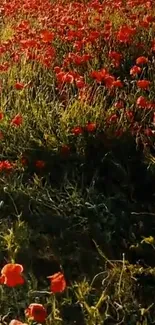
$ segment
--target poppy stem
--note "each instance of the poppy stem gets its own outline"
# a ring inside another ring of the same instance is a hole
[[[37,294],[41,295],[39,294],[43,295],[41,294],[45,295],[43,294],[47,295],[45,294],[50,295],[53,293],[51,292],[49,292],[44,290],[42,291],[31,291],[30,290],[29,295],[39,295]]]

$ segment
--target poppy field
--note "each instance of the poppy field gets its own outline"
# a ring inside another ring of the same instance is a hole
[[[155,129],[155,2],[151,0],[91,0],[43,0],[0,0],[0,7],[0,324],[5,325],[35,325],[39,324],[52,325],[148,325],[155,324]]]

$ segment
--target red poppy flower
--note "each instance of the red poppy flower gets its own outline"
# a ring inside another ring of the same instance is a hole
[[[110,51],[108,55],[109,57],[110,58],[116,61],[120,61],[122,58],[122,54],[118,52],[114,51]]]
[[[5,276],[1,275],[0,278],[0,284],[4,284],[5,280]]]
[[[72,133],[75,135],[79,135],[83,133],[83,128],[79,126],[76,126],[78,127],[74,127],[72,130]]]
[[[75,77],[73,73],[72,72],[68,72],[61,71],[57,73],[56,72],[56,77],[58,82],[61,83],[65,83],[72,84],[74,81]]]
[[[4,62],[3,64],[0,64],[0,71],[4,72],[8,71],[9,67],[9,66],[8,62]]]
[[[136,65],[134,65],[130,70],[130,75],[131,75],[135,76],[141,72],[141,68]]]
[[[154,16],[150,15],[146,15],[145,18],[146,21],[150,23],[155,21],[155,20]]]
[[[111,60],[112,58],[112,61],[115,67],[119,67],[119,66],[121,62],[122,56],[123,55],[118,52],[114,51],[110,51],[108,55]]]
[[[151,129],[149,128],[148,128],[144,130],[144,134],[150,137],[151,135],[152,137],[153,133]]]
[[[107,72],[106,69],[102,68],[104,69],[98,70],[100,71],[95,71],[95,70],[90,73],[90,77],[92,77],[94,79],[98,82],[99,82],[99,83],[103,81],[106,76]]]
[[[11,121],[11,125],[19,126],[23,123],[23,119],[22,115],[18,113]]]
[[[12,170],[15,165],[15,164],[12,163],[7,160],[3,160],[5,161],[0,161],[0,171],[7,171],[5,170],[9,171]]]
[[[136,60],[136,64],[139,65],[148,63],[148,58],[144,56],[140,56],[142,57],[138,57]]]
[[[52,41],[54,37],[54,33],[48,30],[44,30],[42,31],[41,32],[41,38],[44,43],[47,43]]]
[[[14,86],[16,88],[14,89],[21,90],[25,87],[25,84],[21,82],[16,82]]]
[[[53,293],[62,292],[65,290],[66,286],[66,281],[64,276],[63,273],[59,272],[51,276],[48,276],[48,278],[49,278],[51,282],[50,287],[50,289]]]
[[[118,120],[118,116],[115,114],[111,115],[107,120],[107,123],[114,123]]]
[[[137,82],[137,86],[141,89],[147,90],[149,87],[151,83],[149,80],[144,80],[146,79],[142,80],[138,80]]]
[[[119,109],[124,108],[124,102],[121,100],[118,101],[114,103],[114,107]]]
[[[28,308],[25,310],[25,314],[28,319],[35,321],[39,323],[44,323],[45,320],[47,316],[47,313],[45,307],[41,304],[34,303],[30,304]]]
[[[139,96],[136,102],[137,106],[141,107],[142,108],[146,108],[147,106],[148,101],[147,100],[144,96],[140,96],[140,98]]]
[[[145,44],[142,42],[137,42],[136,45],[137,49],[142,50],[146,49],[145,48]]]
[[[45,167],[45,162],[42,160],[37,160],[35,164],[35,166],[39,169],[41,169]]]
[[[149,22],[148,21],[144,19],[145,20],[143,20],[139,22],[139,26],[145,28],[149,28]]]
[[[0,119],[1,121],[4,117],[4,116],[3,112],[0,112]]]
[[[86,85],[83,79],[84,78],[79,78],[75,80],[75,83],[78,89],[79,88],[80,89],[85,87]]]
[[[133,120],[134,116],[132,111],[127,111],[126,114],[127,119],[131,121]]]
[[[113,82],[114,84],[115,78],[113,76],[109,75],[107,75],[104,79],[104,81],[106,88],[110,88],[109,89],[113,87]]]
[[[120,42],[124,43],[128,43],[131,39],[132,36],[136,34],[136,29],[126,25],[122,26],[121,26],[117,34],[117,40]]]
[[[28,49],[37,47],[37,41],[33,39],[25,39],[27,40],[22,40],[21,39],[20,44],[23,49]]]
[[[86,131],[88,131],[90,133],[95,131],[96,129],[96,123],[88,123],[85,127]]]
[[[115,82],[114,80],[112,84],[113,86],[114,87],[122,88],[123,87],[123,83],[119,80],[115,80]]]
[[[147,104],[147,108],[150,109],[155,109],[155,102],[148,101]]]
[[[23,266],[19,264],[17,264],[9,263],[4,266],[1,271],[1,275],[0,280],[1,284],[4,284],[10,287],[14,287],[20,284],[22,284],[24,283],[24,279],[22,275],[21,275],[23,271]]]

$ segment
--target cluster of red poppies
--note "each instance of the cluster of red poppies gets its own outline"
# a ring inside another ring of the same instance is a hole
[[[1,285],[5,285],[9,287],[16,287],[16,286],[24,284],[25,280],[23,276],[23,266],[19,264],[13,263],[9,263],[4,266],[1,271],[0,282]],[[45,320],[47,316],[46,308],[41,304],[35,303],[33,303],[29,305],[29,306],[25,311],[25,315],[29,320],[33,320],[39,323],[43,323]],[[59,272],[47,277],[50,281],[50,288],[51,294],[60,293],[64,291],[66,287],[66,281],[63,273]],[[17,320],[12,320],[10,324],[11,325],[22,325],[23,323]]]
[[[139,131],[144,135],[154,136],[154,126],[155,100],[154,96],[155,86],[154,82],[155,46],[154,32],[155,20],[154,10],[155,6],[154,1],[134,0],[121,1],[111,0],[106,1],[93,0],[88,2],[63,0],[55,2],[48,0],[43,1],[37,0],[23,0],[22,4],[15,0],[1,2],[1,14],[3,18],[4,28],[9,26],[10,36],[0,41],[0,74],[2,78],[0,89],[2,98],[8,96],[12,92],[21,92],[25,101],[31,93],[31,88],[35,88],[35,76],[29,80],[27,74],[24,80],[24,74],[18,74],[12,84],[8,86],[10,71],[16,67],[18,71],[22,71],[23,64],[32,66],[32,72],[42,71],[43,75],[47,75],[47,86],[45,77],[43,89],[49,88],[49,75],[51,78],[51,84],[55,91],[57,99],[66,105],[75,99],[82,103],[97,104],[98,99],[103,100],[103,114],[97,122],[94,117],[82,122],[67,129],[73,136],[77,136],[94,132],[100,128],[100,119],[104,122],[104,129],[112,128],[115,136],[121,135],[127,130],[136,136]],[[12,125],[19,126],[23,124],[23,114],[18,112],[11,122]],[[36,168],[44,168],[44,162],[38,160]],[[69,152],[68,148],[65,143],[61,152]]]

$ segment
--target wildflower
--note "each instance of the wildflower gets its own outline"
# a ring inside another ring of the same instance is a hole
[[[91,31],[88,38],[88,41],[92,42],[92,43],[98,39],[100,35],[100,32],[96,31]]]
[[[132,36],[136,34],[136,29],[126,25],[122,25],[124,26],[121,26],[117,34],[117,40],[120,42],[124,43],[128,43],[131,39]]]
[[[0,282],[1,286],[3,283],[4,285],[5,277],[1,275],[0,278]]]
[[[7,160],[3,160],[5,161],[0,161],[0,171],[5,171],[3,170],[7,171],[5,170],[9,171],[7,170],[12,170],[13,166],[14,165]]]
[[[28,308],[25,310],[25,314],[27,318],[33,321],[35,321],[39,323],[44,323],[45,320],[47,316],[47,313],[45,307],[41,304],[33,303],[31,304],[30,304]]]
[[[114,103],[114,107],[119,109],[124,108],[124,101],[122,100],[120,100]]]
[[[95,71],[95,70],[90,73],[90,77],[94,79],[98,82],[99,82],[99,83],[103,81],[106,76],[107,72],[106,69],[102,68],[104,69],[98,70],[100,71]]]
[[[45,166],[45,162],[42,160],[38,160],[35,162],[35,166],[39,169],[43,169]]]
[[[112,61],[115,67],[119,67],[119,66],[121,62],[122,56],[123,55],[115,51],[110,51],[108,55],[111,60],[112,58]]]
[[[145,48],[145,46],[144,42],[140,42],[140,41],[136,43],[136,45],[137,49],[142,50],[146,49]]]
[[[134,75],[133,76],[137,75],[141,72],[141,68],[136,65],[134,65],[130,70],[130,75]]]
[[[146,79],[142,80],[138,80],[137,82],[137,86],[141,89],[147,90],[149,87],[151,83],[149,80],[144,80]]]
[[[20,284],[22,284],[24,283],[24,279],[22,275],[21,275],[23,271],[23,266],[19,264],[17,264],[9,263],[4,266],[1,271],[0,283],[3,284],[4,284],[10,287],[14,287]]]
[[[86,85],[83,79],[84,78],[79,78],[75,80],[75,83],[78,89],[84,88]]]
[[[72,130],[72,133],[75,135],[79,135],[83,133],[83,128],[79,126],[76,126],[78,127],[74,127]]]
[[[0,112],[0,119],[1,121],[4,117],[4,116],[3,112]]]
[[[148,63],[148,58],[144,56],[140,56],[142,57],[138,57],[136,60],[136,64],[139,65]]]
[[[114,86],[112,87],[117,87],[122,88],[123,87],[123,83],[118,79],[118,80],[113,81],[112,85]]]
[[[65,83],[72,84],[74,81],[74,75],[70,72],[64,73],[66,72],[61,71],[57,73],[56,72],[56,77],[59,83]]]
[[[54,33],[47,30],[43,30],[42,32],[41,30],[41,38],[44,43],[47,43],[52,41],[54,37]]]
[[[37,41],[33,39],[25,39],[27,40],[22,40],[21,39],[20,44],[23,49],[28,49],[37,47]]]
[[[150,101],[148,101],[147,104],[147,108],[150,109],[155,109],[155,103]]]
[[[152,130],[149,128],[148,128],[144,130],[144,134],[148,136],[152,136],[153,134]]]
[[[122,58],[122,54],[115,51],[110,51],[108,55],[109,57],[110,58],[116,61],[120,61]]]
[[[149,22],[148,21],[144,19],[145,20],[140,21],[139,24],[140,27],[147,28],[149,27]]]
[[[48,278],[49,278],[51,282],[50,285],[50,289],[53,293],[62,292],[65,290],[66,286],[66,281],[64,276],[63,273],[59,272],[51,276],[48,276]]]
[[[19,126],[23,123],[23,119],[22,115],[18,113],[11,121],[11,125],[18,126]]]
[[[24,20],[22,21],[17,25],[16,30],[17,31],[28,31],[30,27],[30,24],[28,20]]]
[[[110,88],[109,89],[113,87],[113,83],[115,82],[115,78],[113,76],[109,75],[107,75],[104,79],[104,81],[106,88]]]
[[[131,121],[133,120],[134,116],[132,111],[127,111],[126,114],[127,119]]]
[[[136,102],[137,106],[141,107],[142,108],[146,108],[147,106],[148,101],[147,100],[144,96],[140,96],[140,98],[139,96]]]
[[[85,127],[86,131],[88,131],[90,133],[95,131],[96,129],[96,123],[88,123]]]
[[[25,87],[25,84],[21,82],[16,82],[14,86],[16,88],[14,89],[21,90]]]
[[[114,114],[110,116],[107,120],[108,123],[115,123],[118,119],[118,118],[117,114]]]
[[[154,22],[155,20],[155,18],[151,15],[146,15],[145,18],[146,21],[150,23]]]
[[[4,62],[3,64],[0,64],[0,72],[7,72],[9,68],[9,66],[8,62]]]

